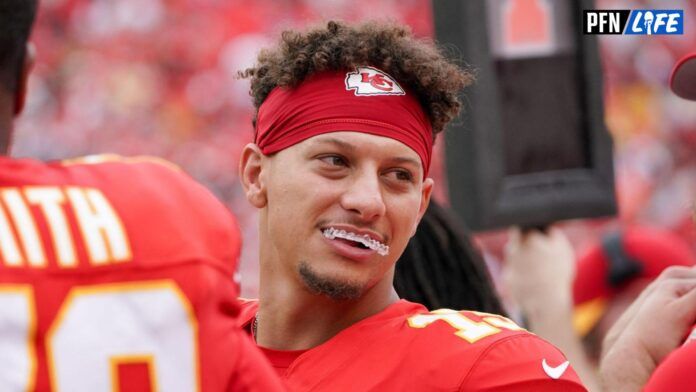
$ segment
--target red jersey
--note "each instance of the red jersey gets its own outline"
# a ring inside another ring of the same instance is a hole
[[[4,391],[179,391],[276,390],[280,384],[266,361],[238,326],[237,286],[232,279],[240,249],[240,236],[231,213],[205,189],[170,164],[157,163],[155,159],[102,157],[52,164],[0,157],[0,389]]]
[[[321,345],[305,351],[285,352],[265,349],[266,354],[291,390],[298,391],[573,391],[585,391],[578,377],[561,352],[549,343],[519,327],[507,318],[485,313],[442,309],[430,312],[422,305],[400,300],[379,313],[355,323]],[[243,326],[248,330],[258,308],[258,301],[249,301],[242,304]]]
[[[694,364],[696,364],[696,326],[693,326],[690,335],[682,346],[670,353],[656,369],[643,390],[646,392],[657,392],[661,391],[680,392],[688,392],[693,391],[696,387],[696,374],[694,374]]]

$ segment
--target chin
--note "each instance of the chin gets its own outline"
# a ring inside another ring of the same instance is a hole
[[[325,274],[318,271],[306,262],[301,262],[298,267],[298,272],[301,279],[310,292],[319,295],[323,295],[337,301],[346,301],[355,300],[361,297],[367,288],[368,284],[359,280],[345,277],[336,276],[336,274]]]

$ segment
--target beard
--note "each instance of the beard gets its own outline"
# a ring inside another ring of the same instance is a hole
[[[322,276],[314,270],[308,263],[303,261],[299,263],[298,271],[302,280],[310,291],[315,294],[325,295],[333,300],[342,301],[354,300],[360,298],[364,291],[364,285],[358,283],[324,276]]]

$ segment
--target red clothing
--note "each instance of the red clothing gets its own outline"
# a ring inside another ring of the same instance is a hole
[[[476,312],[443,310],[429,312],[421,305],[402,300],[391,305],[379,313],[358,322],[338,334],[328,341],[299,355],[282,376],[290,390],[299,391],[538,391],[586,391],[572,367],[562,365],[567,361],[560,351],[540,338],[518,327],[503,317]],[[247,301],[242,304],[241,320],[247,330],[258,308],[257,301]],[[559,377],[554,380],[548,373]]]
[[[266,348],[259,346],[260,350],[267,358],[278,375],[282,377],[293,362],[302,354],[308,350],[294,350],[290,351],[274,350]]]
[[[232,280],[240,248],[240,236],[231,213],[205,189],[170,164],[157,163],[154,159],[113,157],[51,164],[0,157],[0,385],[2,390],[77,391],[119,390],[138,391],[153,388],[169,391],[277,390],[281,387],[266,360],[238,327],[237,285]]]
[[[696,386],[696,374],[694,374],[694,364],[696,364],[696,343],[693,342],[677,349],[668,356],[657,368],[642,391],[649,392],[665,391],[674,392],[692,392]]]
[[[696,363],[696,326],[695,326],[685,344],[672,352],[659,365],[653,373],[643,391],[648,392],[670,391],[671,392],[688,392],[693,391],[696,387],[696,375],[694,372],[694,366]]]

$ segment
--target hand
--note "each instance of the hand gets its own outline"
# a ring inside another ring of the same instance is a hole
[[[510,232],[508,244],[505,249],[505,265],[503,271],[503,281],[507,289],[517,303],[528,316],[544,311],[550,306],[559,305],[565,307],[572,307],[572,283],[575,272],[575,258],[573,249],[569,241],[560,229],[552,228],[545,234],[539,231],[524,233],[518,228],[512,228]]]
[[[645,384],[656,367],[670,352],[679,346],[696,319],[696,267],[669,267],[655,281],[650,284],[624,313],[609,331],[604,341],[600,372],[603,387],[607,390],[615,390],[638,391]]]
[[[505,264],[503,272],[503,279],[507,289],[526,315],[529,329],[536,334],[556,345],[566,356],[587,388],[592,391],[598,390],[599,382],[595,371],[585,355],[581,342],[574,332],[572,321],[573,308],[572,285],[575,272],[575,258],[573,249],[569,241],[560,229],[551,228],[547,234],[537,231],[523,233],[518,229],[511,229],[508,243],[505,250]]]

